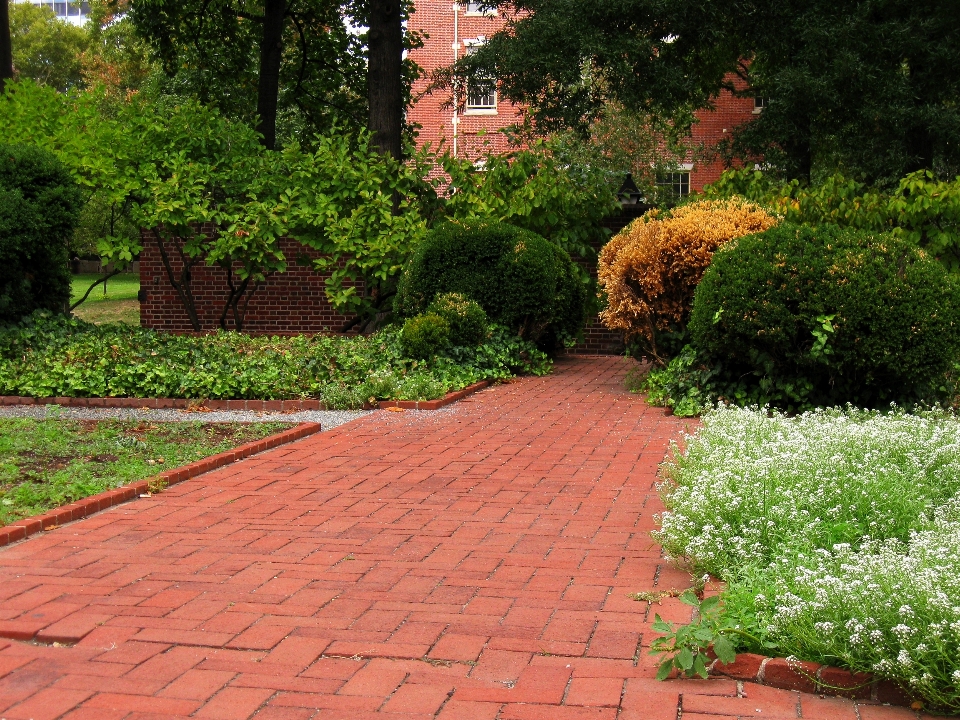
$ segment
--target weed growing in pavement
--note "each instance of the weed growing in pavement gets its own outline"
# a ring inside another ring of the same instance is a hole
[[[670,556],[699,573],[709,572],[728,583],[710,627],[695,623],[683,634],[664,623],[656,629],[669,634],[654,646],[674,653],[675,668],[699,671],[692,663],[711,630],[715,653],[717,637],[728,637],[736,649],[781,655],[846,667],[896,681],[911,695],[937,711],[960,712],[960,422],[951,412],[935,411],[911,414],[895,409],[887,414],[849,409],[818,410],[793,417],[758,409],[720,408],[705,415],[701,430],[665,466],[661,492],[667,508],[654,535]]]

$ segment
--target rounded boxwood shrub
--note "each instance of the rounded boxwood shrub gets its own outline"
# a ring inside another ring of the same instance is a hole
[[[689,326],[693,344],[706,366],[713,368],[713,384],[720,395],[743,402],[769,403],[792,409],[850,403],[862,407],[881,407],[893,401],[903,404],[935,400],[960,349],[960,299],[957,282],[938,262],[907,241],[896,236],[825,226],[814,228],[787,224],[732,242],[717,252],[697,289]]]
[[[0,145],[0,324],[11,324],[39,309],[63,313],[70,299],[70,276],[68,246],[78,219],[81,206],[81,197],[78,185],[54,155],[35,147],[22,145]]]
[[[768,229],[776,224],[776,218],[754,204],[735,198],[727,200],[703,200],[678,207],[666,213],[653,210],[612,238],[601,250],[598,267],[598,279],[609,300],[600,317],[606,327],[623,332],[632,355],[649,357],[657,365],[663,365],[688,342],[687,324],[696,287],[717,249],[733,239]]]
[[[409,319],[403,325],[400,337],[402,349],[410,357],[421,359],[428,359],[438,354],[450,343],[450,326],[444,318],[434,313],[426,313]]]
[[[431,230],[416,248],[401,277],[394,309],[403,317],[411,317],[425,311],[438,295],[452,292],[462,294],[478,303],[492,321],[510,328],[524,338],[546,346],[578,336],[585,322],[587,293],[568,254],[561,248],[537,234],[498,221],[472,221],[460,223],[444,223]]]
[[[435,314],[447,321],[450,329],[449,339],[451,344],[458,346],[476,346],[483,340],[486,335],[488,327],[488,319],[486,314],[479,304],[459,293],[446,293],[437,297],[428,308],[427,312]]]

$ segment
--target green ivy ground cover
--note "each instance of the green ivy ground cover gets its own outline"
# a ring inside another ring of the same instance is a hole
[[[16,327],[0,330],[0,394],[39,397],[147,397],[213,399],[277,399],[320,398],[331,409],[357,408],[374,399],[430,400],[484,379],[503,379],[519,374],[546,374],[550,368],[549,358],[532,345],[493,325],[483,343],[474,347],[451,347],[429,361],[404,357],[397,328],[389,328],[370,336],[325,336],[281,338],[254,337],[224,332],[202,337],[181,336],[117,324],[97,326],[76,320],[37,314]]]
[[[186,422],[158,423],[112,420],[18,419],[0,419],[0,526],[41,513],[61,505],[146,478],[163,470],[171,469],[282,431],[291,425],[284,423],[258,423],[254,424]]]

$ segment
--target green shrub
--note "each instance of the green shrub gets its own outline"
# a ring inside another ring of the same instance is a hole
[[[409,356],[420,359],[428,359],[440,353],[450,343],[450,325],[444,318],[434,313],[426,313],[409,319],[404,323],[401,333],[401,343],[404,350]]]
[[[80,189],[63,166],[53,155],[36,147],[21,145],[0,146],[0,324],[14,323],[39,308],[63,313],[70,298],[70,276],[68,246],[78,219],[81,204]]]
[[[403,350],[400,327],[391,326],[369,336],[253,337],[230,331],[199,337],[176,335],[128,325],[108,324],[97,326],[63,316],[36,313],[12,328],[0,328],[0,395],[83,397],[162,397],[206,399],[280,399],[309,397],[322,398],[333,408],[359,407],[372,399],[430,399],[486,379],[505,379],[518,374],[546,374],[550,369],[549,359],[533,345],[500,326],[491,326],[483,343],[472,347],[452,347],[428,360],[410,358]]]
[[[793,409],[849,403],[863,407],[879,407],[894,401],[903,404],[932,401],[946,393],[945,376],[960,350],[960,303],[956,281],[941,265],[903,238],[829,226],[813,228],[788,224],[733,241],[718,252],[697,289],[689,327],[694,346],[705,364],[713,369],[718,394],[741,403],[769,403]]]
[[[460,293],[447,293],[437,297],[428,308],[428,313],[436,314],[446,320],[450,328],[450,344],[461,346],[471,346],[479,344],[486,335],[488,324],[487,313],[476,303]]]
[[[491,221],[471,221],[460,223],[444,223],[433,229],[417,247],[406,267],[399,287],[394,309],[404,318],[423,313],[438,295],[451,292],[460,293],[476,301],[493,321],[506,326],[523,337],[547,346],[556,341],[566,341],[578,335],[585,321],[587,292],[568,253],[537,234],[504,223]]]

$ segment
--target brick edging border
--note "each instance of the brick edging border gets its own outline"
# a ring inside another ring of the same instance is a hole
[[[735,661],[727,666],[716,659],[709,667],[710,675],[719,675],[776,688],[808,693],[841,697],[858,700],[866,700],[893,705],[911,707],[913,702],[894,681],[880,680],[867,673],[855,673],[849,670],[798,660],[768,657],[750,653],[738,653]]]
[[[273,435],[241,445],[235,448],[159,474],[138,482],[91,496],[0,528],[0,547],[22,540],[29,536],[91,515],[100,511],[136,498],[161,482],[165,488],[264,451],[304,438],[321,430],[321,424],[307,422]]]
[[[452,392],[440,399],[429,401],[381,401],[377,404],[380,409],[397,408],[403,409],[426,410],[436,410],[451,404],[489,386],[492,382],[488,380],[483,380],[468,386],[458,391]]]
[[[200,399],[104,397],[95,398],[73,397],[54,397],[38,398],[22,396],[0,396],[0,406],[35,405],[57,405],[66,407],[146,409],[182,409],[198,411],[244,411],[277,412],[319,411],[328,409],[320,400],[310,399],[282,400],[204,400]],[[421,410],[436,410],[457,401],[490,385],[490,380],[483,380],[457,391],[448,393],[445,397],[430,401],[381,401],[376,405],[380,409],[395,408]]]

